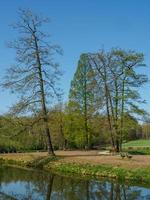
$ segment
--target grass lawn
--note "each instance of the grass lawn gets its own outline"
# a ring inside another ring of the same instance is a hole
[[[127,148],[130,147],[150,147],[150,140],[144,140],[140,139],[142,140],[136,140],[128,142],[124,144],[123,143],[123,147]]]
[[[124,144],[123,145],[123,149],[126,151],[128,151],[128,153],[136,155],[150,155],[150,140],[144,140],[140,139],[142,140],[136,140],[128,142]]]

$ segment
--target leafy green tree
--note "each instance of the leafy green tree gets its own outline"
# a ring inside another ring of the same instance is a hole
[[[70,90],[69,95],[69,102],[68,107],[69,105],[70,112],[74,113],[76,118],[81,119],[82,123],[82,127],[80,127],[80,131],[82,132],[84,138],[84,142],[85,148],[90,148],[91,144],[91,140],[90,121],[94,115],[94,114],[98,107],[100,100],[99,102],[97,96],[98,90],[94,72],[88,62],[88,58],[86,54],[82,54],[80,57],[77,68],[72,81]]]

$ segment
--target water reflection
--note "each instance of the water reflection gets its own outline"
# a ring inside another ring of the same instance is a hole
[[[130,186],[122,184],[112,182],[104,181],[99,181],[89,180],[85,181],[77,179],[69,178],[64,177],[52,174],[40,172],[41,171],[31,171],[7,167],[5,168],[0,168],[0,200],[150,200],[150,189],[148,188],[134,186]]]

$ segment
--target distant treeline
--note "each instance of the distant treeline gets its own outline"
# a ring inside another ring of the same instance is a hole
[[[0,116],[0,152],[3,153],[13,152],[36,151],[40,151],[47,150],[47,145],[43,127],[41,123],[34,125],[35,118],[29,117],[24,117],[16,118],[9,116]],[[68,114],[68,108],[64,107],[62,110],[62,105],[56,105],[49,113],[49,125],[51,132],[53,145],[55,150],[61,150],[70,149],[68,150],[77,149],[84,149],[85,147],[83,119],[82,117],[73,119],[74,116]],[[91,149],[102,149],[106,147],[110,146],[110,141],[108,125],[106,116],[102,116],[97,114],[93,118],[90,125],[91,136]],[[150,139],[150,124],[140,125],[138,124],[137,120],[128,115],[126,118],[126,125],[124,138],[124,142],[136,139],[144,138],[145,139]]]

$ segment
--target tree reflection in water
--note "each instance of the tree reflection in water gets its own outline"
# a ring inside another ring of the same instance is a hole
[[[81,180],[74,178],[68,178],[52,174],[46,173],[39,171],[33,171],[6,167],[0,169],[0,200],[150,200],[150,189],[142,187],[123,185],[125,184],[120,184],[116,182],[103,181],[85,180]]]

